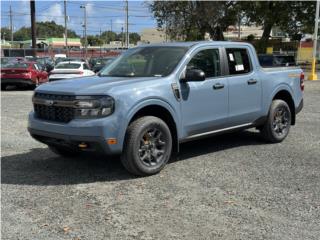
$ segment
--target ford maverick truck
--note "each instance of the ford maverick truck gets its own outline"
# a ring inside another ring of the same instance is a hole
[[[173,153],[178,153],[180,143],[215,134],[254,127],[260,130],[261,134],[268,142],[279,143],[287,137],[291,125],[295,125],[297,113],[302,109],[303,103],[304,78],[302,70],[297,67],[261,68],[255,50],[252,45],[246,43],[226,42],[213,42],[198,42],[170,43],[142,46],[130,49],[101,71],[95,76],[59,81],[39,86],[35,91],[32,101],[34,108],[29,115],[28,130],[33,138],[48,145],[51,150],[63,156],[74,156],[83,151],[103,152],[105,155],[120,154],[122,163],[127,170],[136,175],[149,175],[157,173],[165,166]]]

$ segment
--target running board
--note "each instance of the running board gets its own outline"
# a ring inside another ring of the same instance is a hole
[[[202,138],[213,135],[218,134],[224,132],[233,131],[231,130],[245,129],[254,126],[254,124],[252,123],[245,123],[247,124],[243,124],[226,128],[215,130],[198,134],[192,135],[185,138],[180,141],[181,142],[185,142],[193,140],[200,138]]]

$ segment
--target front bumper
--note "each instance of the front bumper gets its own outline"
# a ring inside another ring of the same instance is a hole
[[[68,123],[61,123],[43,120],[44,119],[37,119],[34,115],[34,111],[29,114],[28,130],[31,136],[38,141],[39,141],[48,145],[58,145],[71,147],[86,151],[100,152],[109,155],[117,154],[121,153],[122,149],[125,132],[122,127],[119,126],[120,120],[115,116],[111,116],[99,119],[83,119],[73,120]],[[106,142],[109,138],[116,138],[118,143],[110,145]],[[83,148],[79,148],[79,143],[84,143],[89,147]]]
[[[16,85],[32,85],[36,84],[30,79],[16,78],[1,78],[1,84],[6,84],[11,85],[9,84]]]

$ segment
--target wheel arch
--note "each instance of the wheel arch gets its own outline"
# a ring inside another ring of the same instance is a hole
[[[272,101],[277,99],[285,101],[288,105],[290,109],[292,117],[291,125],[295,125],[296,120],[295,107],[294,101],[291,94],[288,90],[284,89],[280,89],[282,90],[277,91],[274,95],[272,99]]]
[[[127,127],[134,121],[139,118],[145,116],[154,116],[159,118],[165,122],[168,126],[172,135],[173,148],[173,152],[178,152],[179,150],[179,134],[178,125],[175,116],[174,111],[164,104],[157,102],[152,102],[154,103],[143,104],[139,107],[134,110],[130,115]]]

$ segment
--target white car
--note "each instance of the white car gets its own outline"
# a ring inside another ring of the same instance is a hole
[[[69,61],[71,62],[62,62],[58,63],[50,73],[49,80],[50,81],[60,80],[65,79],[80,77],[87,76],[92,76],[96,74],[92,71],[91,71],[87,63],[85,62]]]

